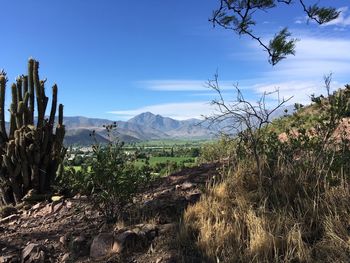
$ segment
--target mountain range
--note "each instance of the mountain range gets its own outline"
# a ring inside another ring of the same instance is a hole
[[[176,120],[168,117],[164,117],[160,115],[156,115],[150,112],[145,112],[134,117],[127,121],[114,121],[106,119],[90,118],[80,116],[74,117],[64,117],[64,123],[66,127],[65,145],[71,145],[75,144],[80,145],[91,145],[94,139],[101,143],[108,142],[108,137],[104,125],[112,124],[116,123],[117,127],[113,132],[113,136],[118,138],[123,141],[128,142],[135,142],[148,140],[167,139],[208,139],[213,137],[216,132],[214,129],[205,126],[200,119]],[[93,130],[95,131],[95,138],[90,136]]]
[[[126,121],[114,121],[106,119],[91,118],[79,116],[75,117],[64,117],[64,123],[66,127],[65,145],[91,145],[95,140],[101,143],[105,143],[109,141],[108,135],[104,125],[116,124],[117,128],[113,130],[112,137],[116,137],[125,142],[136,142],[150,140],[173,139],[211,139],[215,137],[219,131],[225,131],[230,125],[229,120],[213,126],[210,126],[208,122],[197,119],[177,120],[148,112],[144,112]],[[294,112],[294,105],[282,107],[275,111],[271,117],[273,119],[285,115],[287,111],[289,115]],[[90,135],[92,131],[96,131],[94,138]]]

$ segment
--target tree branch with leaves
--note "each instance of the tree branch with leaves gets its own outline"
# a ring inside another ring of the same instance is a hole
[[[332,7],[321,7],[316,4],[309,6],[305,5],[305,0],[294,1],[290,0],[221,0],[218,9],[214,10],[212,17],[210,20],[214,26],[217,25],[235,32],[239,35],[247,35],[259,43],[268,54],[268,60],[270,64],[275,65],[289,55],[295,55],[295,49],[298,39],[294,38],[291,38],[291,34],[286,27],[280,30],[267,44],[262,38],[256,34],[252,28],[257,24],[253,17],[256,12],[261,11],[266,12],[271,9],[276,7],[281,4],[290,5],[297,1],[299,3],[309,19],[314,21],[319,24],[323,24],[331,21],[335,19],[339,16],[340,12]]]

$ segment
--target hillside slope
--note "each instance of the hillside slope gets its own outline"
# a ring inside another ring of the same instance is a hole
[[[156,262],[160,263],[173,262],[181,262],[184,257],[179,246],[175,241],[178,234],[179,222],[183,212],[187,205],[192,204],[198,201],[204,186],[213,176],[217,175],[217,163],[193,168],[188,168],[180,172],[158,180],[153,185],[139,193],[134,202],[130,207],[124,221],[113,224],[106,224],[101,216],[92,206],[88,198],[83,196],[79,196],[54,202],[40,202],[27,210],[25,206],[16,213],[0,220],[0,262],[18,262],[23,258],[25,263],[34,262],[132,262],[145,263]],[[189,255],[192,262],[202,262],[194,255]]]

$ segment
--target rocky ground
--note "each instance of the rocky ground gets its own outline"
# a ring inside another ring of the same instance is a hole
[[[201,262],[195,255],[185,259],[179,248],[179,243],[177,239],[180,219],[186,206],[199,200],[206,183],[210,182],[214,176],[218,175],[218,164],[207,164],[199,167],[189,168],[167,177],[160,179],[144,191],[135,197],[134,202],[130,206],[124,220],[113,224],[108,224],[85,196],[77,196],[67,199],[63,198],[54,202],[41,202],[31,206],[25,206],[12,215],[0,219],[0,263],[5,262],[115,262],[165,263],[176,262]]]

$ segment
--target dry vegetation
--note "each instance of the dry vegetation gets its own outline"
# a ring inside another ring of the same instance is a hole
[[[296,128],[299,136],[289,136],[288,140],[280,141],[273,124],[265,129],[261,145],[257,145],[261,166],[259,171],[255,159],[249,153],[249,147],[238,147],[232,148],[234,165],[229,165],[230,169],[225,169],[222,181],[212,186],[208,186],[207,191],[200,201],[187,209],[183,218],[182,230],[179,236],[181,243],[190,244],[189,239],[195,244],[190,248],[183,246],[184,255],[188,249],[199,249],[204,262],[350,262],[350,223],[349,160],[350,154],[347,128],[340,131],[338,127],[348,127],[340,124],[349,113],[349,94],[350,87],[346,86],[345,90],[336,92],[318,105],[322,112],[318,111],[317,116],[312,116],[314,121],[312,129],[313,137],[309,135],[311,131],[304,128]],[[293,121],[301,123],[297,112],[294,117],[289,118],[288,128],[296,125]],[[286,129],[287,136],[295,134],[293,130]],[[243,152],[236,149],[243,148]]]

